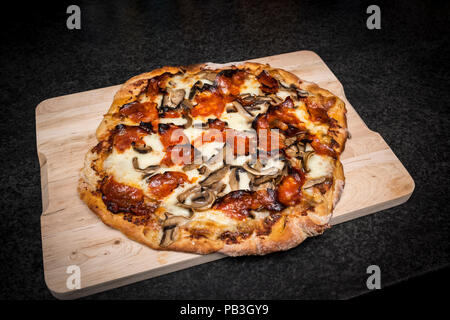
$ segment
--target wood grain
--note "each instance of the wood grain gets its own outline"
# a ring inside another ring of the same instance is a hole
[[[41,217],[42,239],[45,281],[52,294],[58,298],[69,299],[84,296],[225,257],[220,254],[200,255],[152,250],[128,239],[119,232],[104,225],[78,198],[76,187],[85,152],[96,143],[94,133],[103,115],[108,109],[114,95],[120,86],[105,88],[53,98],[40,103],[36,109],[37,146],[41,170],[43,212]],[[347,100],[342,85],[318,55],[310,51],[300,51],[252,60],[288,70],[306,80],[314,82],[336,94],[345,101],[348,111],[348,123],[352,138],[348,141],[342,157],[346,179],[345,190],[332,219],[333,225],[401,204],[409,198],[414,189],[414,181],[381,136],[368,128]],[[66,271],[69,265],[78,265],[81,271],[81,289],[69,290],[66,286],[68,275]]]

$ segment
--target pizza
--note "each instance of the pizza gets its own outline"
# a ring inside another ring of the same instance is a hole
[[[332,212],[342,193],[345,179],[340,158],[348,135],[345,104],[341,99],[313,83],[302,80],[292,73],[263,64],[243,63],[221,65],[209,63],[189,66],[165,67],[133,77],[118,90],[108,111],[104,116],[96,132],[98,143],[87,152],[78,187],[79,196],[105,224],[119,230],[128,237],[153,249],[178,251],[204,254],[219,252],[232,256],[247,255],[260,255],[292,248],[311,236],[322,234],[328,228]]]

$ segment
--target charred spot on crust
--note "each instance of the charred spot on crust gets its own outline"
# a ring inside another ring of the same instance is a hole
[[[279,88],[279,84],[277,80],[271,76],[269,74],[267,71],[263,70],[257,77],[258,80],[260,84],[261,90],[265,93],[275,93],[277,92]]]
[[[216,78],[222,76],[226,76],[224,77],[230,78],[240,70],[237,69],[225,69],[227,70],[223,70],[218,73]]]
[[[157,202],[151,203],[146,203],[144,200],[144,196],[142,190],[116,182],[112,177],[106,176],[101,183],[100,191],[102,195],[102,199],[108,210],[114,214],[121,213],[126,213],[134,215],[143,216],[153,214],[158,206]]]
[[[265,218],[262,223],[262,228],[257,230],[256,233],[259,236],[263,235],[267,235],[271,233],[272,227],[282,216],[281,214],[277,213],[273,214],[272,214]]]
[[[92,148],[92,152],[94,152],[98,154],[101,152],[104,146],[105,141],[104,143],[104,141],[100,141],[97,145]]]
[[[248,232],[237,232],[226,231],[219,236],[219,239],[224,241],[228,244],[236,244],[240,242],[239,240],[242,240],[247,238],[252,234]]]
[[[222,197],[216,200],[213,206],[214,209],[220,210],[236,218],[244,218],[250,216],[251,211],[266,210],[273,212],[278,212],[284,209],[284,207],[277,199],[276,192],[269,188],[268,189],[256,191],[239,190],[233,191]]]

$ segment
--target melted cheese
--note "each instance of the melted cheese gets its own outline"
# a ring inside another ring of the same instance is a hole
[[[314,154],[309,158],[308,163],[308,168],[311,170],[307,173],[307,177],[313,179],[332,175],[333,167],[333,159],[327,156],[317,155],[318,154]]]
[[[226,121],[228,125],[229,128],[234,129],[240,131],[248,130],[251,129],[251,121],[248,121],[237,112],[234,112],[230,113],[226,112],[222,115],[221,119],[222,121]]]
[[[239,189],[242,190],[250,190],[250,180],[251,182],[250,176],[249,174],[245,172],[239,171]]]
[[[323,134],[327,134],[328,128],[328,126],[324,124],[316,124],[310,120],[310,118],[305,105],[304,103],[299,104],[301,105],[296,104],[295,107],[295,112],[294,110],[295,115],[299,120],[305,124],[306,129],[310,131],[312,134],[316,134],[320,133]]]
[[[241,88],[241,94],[244,93],[249,93],[256,96],[261,95],[263,94],[261,90],[260,89],[260,85],[257,79],[253,75],[249,75],[240,88]]]
[[[187,123],[187,120],[183,118],[160,118],[159,121],[159,123],[165,123],[163,124],[171,123],[178,126],[181,126]]]

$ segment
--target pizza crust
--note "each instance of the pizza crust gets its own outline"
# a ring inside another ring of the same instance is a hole
[[[321,234],[328,228],[332,213],[342,194],[345,179],[342,165],[338,159],[333,174],[333,187],[323,195],[323,202],[315,207],[315,210],[304,215],[304,208],[288,207],[280,213],[281,217],[272,225],[270,233],[265,235],[258,235],[254,232],[251,236],[241,240],[237,243],[229,243],[224,240],[214,240],[202,237],[198,238],[192,237],[183,227],[179,227],[178,240],[165,247],[159,246],[163,233],[162,227],[156,224],[152,227],[135,224],[125,219],[123,214],[113,214],[107,209],[97,188],[98,183],[103,177],[95,168],[94,164],[98,158],[95,152],[91,151],[86,155],[85,165],[79,181],[78,190],[80,197],[95,214],[107,225],[119,230],[129,238],[157,250],[170,250],[203,254],[218,252],[231,256],[248,255],[263,255],[271,252],[287,250],[296,246],[302,242],[308,237]],[[110,131],[120,122],[113,116],[123,104],[136,100],[139,93],[147,84],[147,79],[166,73],[176,74],[181,71],[194,74],[202,70],[220,68],[228,66],[208,63],[181,67],[164,67],[131,78],[121,87],[114,97],[113,103],[96,131],[98,141],[106,140]],[[246,62],[232,66],[238,69],[249,69],[255,72],[268,69],[271,75],[282,78],[285,83],[296,86],[300,89],[327,97],[336,97],[336,102],[328,112],[330,117],[334,119],[341,128],[332,133],[333,137],[338,143],[336,150],[339,154],[343,151],[347,137],[347,125],[345,104],[338,98],[328,91],[319,87],[315,84],[301,80],[295,75],[284,70],[272,68],[267,65]]]

